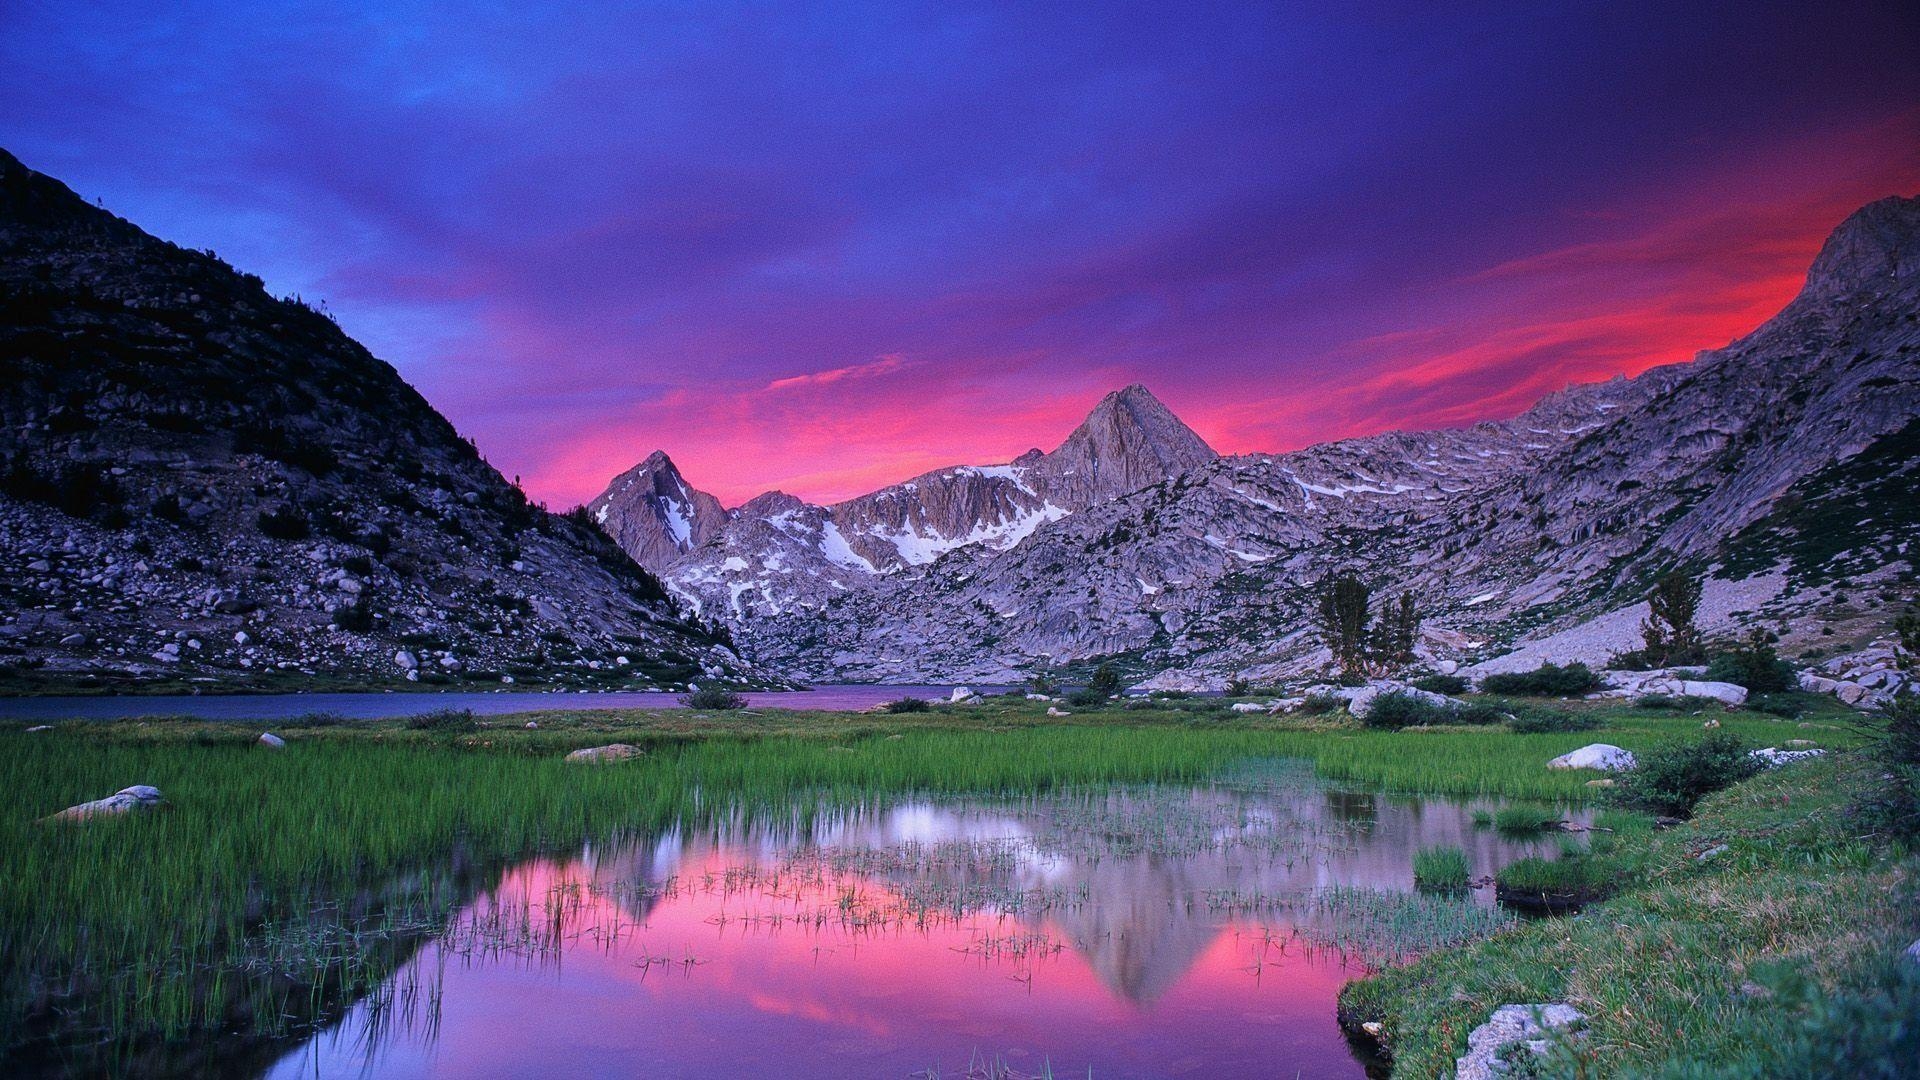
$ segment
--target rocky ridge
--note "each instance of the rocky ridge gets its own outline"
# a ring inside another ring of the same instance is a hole
[[[666,579],[727,621],[750,656],[804,678],[871,681],[1012,680],[1038,667],[1111,657],[1161,686],[1207,687],[1235,674],[1263,681],[1321,669],[1327,659],[1309,625],[1315,584],[1328,573],[1352,568],[1380,591],[1414,591],[1427,615],[1422,654],[1473,662],[1559,634],[1570,647],[1594,619],[1627,620],[1651,578],[1670,566],[1689,567],[1731,597],[1721,630],[1761,622],[1805,635],[1845,614],[1848,588],[1896,595],[1913,579],[1912,548],[1920,533],[1920,273],[1920,200],[1893,198],[1864,207],[1835,230],[1811,268],[1806,289],[1775,318],[1742,339],[1687,363],[1554,393],[1516,419],[1447,431],[1384,434],[1279,454],[1201,460],[1131,492],[1110,489],[1006,542],[959,544],[901,564],[850,559],[813,594],[762,587],[761,535],[735,525],[666,570]],[[783,503],[797,532],[848,535],[840,507],[812,515]],[[1602,660],[1620,644],[1560,653],[1534,658]]]
[[[342,333],[327,315],[296,300],[280,300],[215,257],[155,239],[0,151],[0,542],[0,667],[14,681],[124,687],[144,679],[296,686],[301,675],[378,682],[666,687],[709,675],[748,675],[748,666],[583,517],[559,517],[529,503],[396,373]]]

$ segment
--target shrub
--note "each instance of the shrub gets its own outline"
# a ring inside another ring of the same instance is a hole
[[[1347,704],[1345,699],[1339,695],[1327,693],[1315,693],[1307,695],[1295,712],[1306,715],[1323,715],[1343,710]]]
[[[1715,729],[1699,740],[1664,745],[1638,755],[1637,766],[1618,775],[1614,787],[1608,790],[1610,798],[1619,805],[1674,816],[1688,816],[1701,798],[1755,774],[1762,766],[1750,756],[1751,745],[1734,733]]]
[[[931,705],[927,700],[909,696],[904,696],[898,699],[886,702],[883,707],[885,712],[891,714],[924,713],[930,711]]]
[[[1230,697],[1247,696],[1251,691],[1251,685],[1248,679],[1241,677],[1236,677],[1229,680],[1225,687],[1225,694]]]
[[[1708,664],[1706,677],[1711,680],[1737,684],[1755,693],[1779,692],[1793,689],[1797,686],[1796,673],[1792,666],[1779,658],[1774,648],[1772,635],[1763,629],[1755,628],[1738,647],[1716,654]]]
[[[1374,698],[1362,722],[1367,728],[1397,730],[1405,727],[1449,723],[1454,719],[1454,710],[1428,701],[1405,692],[1395,691],[1382,694]]]
[[[1597,729],[1603,726],[1603,720],[1599,716],[1542,708],[1518,709],[1508,722],[1512,731],[1525,734],[1578,732]]]
[[[1562,696],[1582,694],[1601,688],[1604,683],[1585,663],[1576,662],[1563,667],[1550,663],[1543,664],[1533,671],[1490,675],[1482,679],[1482,688],[1485,692],[1537,696]]]
[[[691,709],[720,710],[737,710],[746,708],[749,704],[745,696],[727,688],[710,686],[695,688],[680,698],[681,703]]]
[[[306,539],[311,533],[310,523],[304,513],[294,507],[283,505],[269,511],[261,511],[258,516],[258,525],[263,533],[272,538],[291,541]]]
[[[405,725],[412,730],[443,732],[465,732],[474,730],[478,727],[472,710],[450,708],[429,711],[408,717]]]
[[[1411,685],[1420,690],[1447,695],[1461,694],[1467,691],[1469,685],[1466,679],[1457,675],[1435,674],[1414,679]]]
[[[1448,722],[1460,725],[1484,726],[1509,722],[1513,717],[1510,713],[1497,706],[1483,702],[1468,702],[1455,709]]]
[[[1469,887],[1470,873],[1467,856],[1461,848],[1449,846],[1419,850],[1413,858],[1414,879],[1417,888],[1440,891],[1461,891]]]
[[[354,633],[364,634],[372,631],[375,623],[374,609],[368,600],[363,597],[350,604],[331,609],[330,615],[331,621],[342,630]]]

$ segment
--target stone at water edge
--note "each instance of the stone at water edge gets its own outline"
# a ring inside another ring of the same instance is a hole
[[[1468,1040],[1468,1053],[1456,1061],[1456,1080],[1489,1080],[1510,1074],[1499,1053],[1511,1044],[1522,1043],[1533,1055],[1544,1055],[1551,1049],[1553,1031],[1565,1031],[1574,1039],[1584,1037],[1576,1026],[1586,1019],[1583,1013],[1566,1004],[1506,1005],[1498,1007],[1487,1022],[1474,1029]]]
[[[159,789],[149,785],[134,785],[122,789],[109,797],[69,807],[43,820],[54,821],[82,821],[98,816],[109,816],[123,814],[138,810],[153,810],[165,805],[165,799]]]
[[[1596,769],[1604,771],[1617,771],[1635,768],[1636,761],[1632,753],[1614,745],[1597,743],[1588,745],[1549,761],[1547,767],[1557,769]]]
[[[958,686],[951,691],[950,703],[958,704],[973,700],[978,697],[970,687]]]
[[[262,748],[276,751],[285,749],[287,744],[284,739],[271,733],[263,733],[257,742]]]
[[[614,763],[633,759],[644,756],[645,752],[638,747],[628,744],[616,743],[598,747],[586,748],[570,752],[564,760],[569,763],[598,764]]]

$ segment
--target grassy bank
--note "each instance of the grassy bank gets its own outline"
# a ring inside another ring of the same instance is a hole
[[[1341,998],[1344,1021],[1380,1023],[1397,1076],[1443,1075],[1464,1050],[1467,1034],[1502,1004],[1567,1002],[1589,1015],[1589,1036],[1547,1072],[1551,1075],[1714,1077],[1912,1076],[1920,1072],[1920,966],[1897,958],[1920,933],[1919,860],[1877,847],[1862,831],[1848,804],[1876,770],[1854,754],[1769,772],[1708,799],[1685,826],[1632,838],[1617,896],[1573,918],[1543,921],[1350,984]]]
[[[0,782],[12,794],[0,810],[0,1043],[13,1067],[85,1046],[83,1063],[139,1069],[156,1043],[212,1031],[243,1031],[269,1045],[375,985],[506,861],[722,813],[776,812],[786,822],[826,801],[901,792],[1016,792],[1074,784],[1196,780],[1245,757],[1304,757],[1326,776],[1371,788],[1579,803],[1596,795],[1591,774],[1548,771],[1546,760],[1596,739],[1638,750],[1699,733],[1699,719],[1607,706],[1602,731],[1529,735],[1484,728],[1377,732],[1325,721],[1238,716],[1215,702],[1091,710],[1060,721],[1031,703],[998,699],[984,705],[893,715],[777,711],[542,712],[530,731],[526,717],[450,718],[430,726],[317,718],[271,726],[292,745],[278,754],[252,745],[264,725],[159,720],[61,724],[48,733],[0,725]],[[160,786],[173,804],[166,812],[68,827],[38,823],[41,816],[138,782]],[[1830,712],[1792,721],[1756,714],[1724,714],[1722,724],[1766,745],[1797,738],[1839,747],[1853,738],[1842,717]],[[617,740],[647,747],[645,759],[607,769],[563,765],[565,751]]]

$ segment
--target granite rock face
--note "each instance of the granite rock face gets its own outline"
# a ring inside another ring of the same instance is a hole
[[[1707,576],[1708,629],[1718,634],[1760,621],[1810,626],[1835,603],[1834,581],[1880,582],[1911,566],[1920,518],[1920,278],[1912,269],[1920,231],[1920,199],[1884,199],[1842,222],[1813,265],[1803,294],[1752,334],[1694,361],[1553,393],[1514,419],[1428,433],[1390,433],[1287,452],[1215,458],[1135,387],[1115,394],[1052,455],[1029,454],[1003,467],[938,472],[839,506],[736,510],[722,535],[665,568],[665,581],[723,622],[753,659],[806,679],[891,681],[1006,681],[1040,667],[1113,657],[1150,686],[1208,689],[1235,675],[1262,682],[1324,670],[1329,660],[1311,627],[1316,583],[1333,572],[1355,570],[1379,593],[1414,592],[1426,617],[1417,653],[1425,662],[1471,664],[1515,647],[1531,667],[1530,643],[1556,642],[1545,658],[1597,664],[1635,644],[1645,588],[1665,568],[1688,565]]]
[[[357,681],[522,682],[591,685],[677,685],[712,672],[747,673],[737,655],[583,517],[558,517],[530,504],[389,366],[347,337],[323,311],[274,296],[215,257],[151,237],[0,151],[0,528],[0,661],[37,678],[248,680],[271,686],[305,676],[345,676]]]

